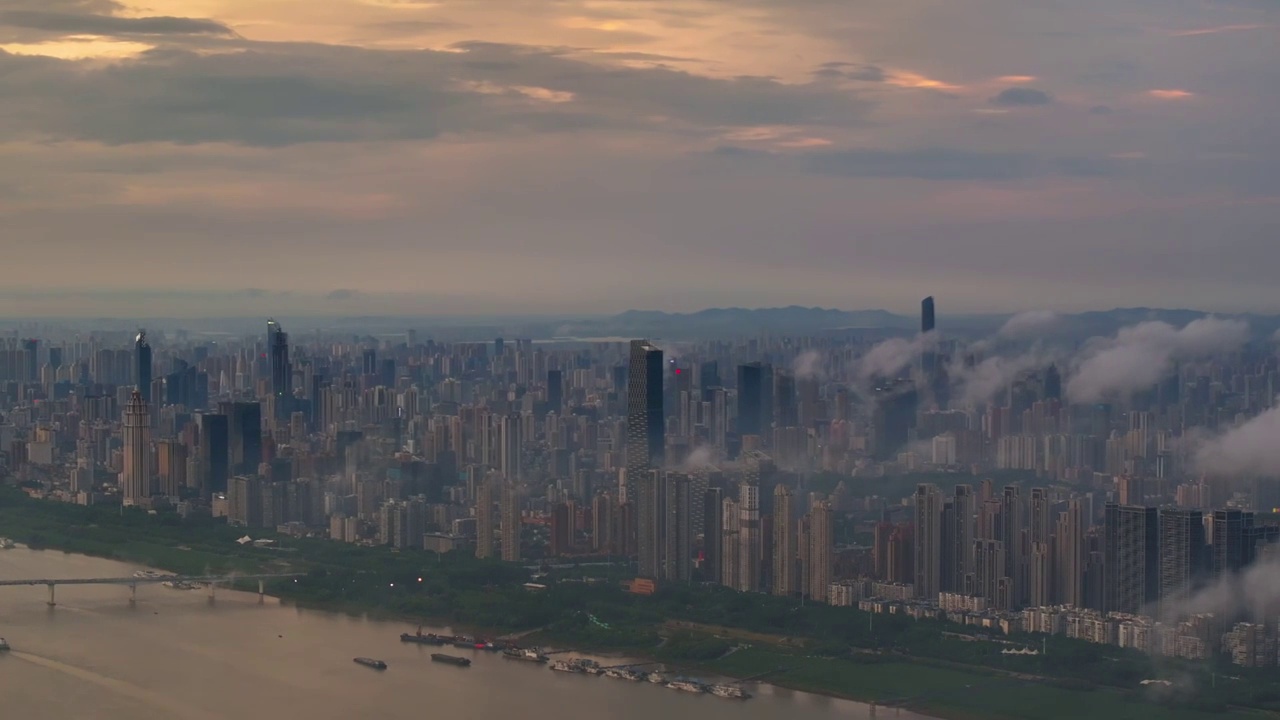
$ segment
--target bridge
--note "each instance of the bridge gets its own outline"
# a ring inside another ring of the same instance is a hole
[[[209,589],[209,597],[214,598],[217,584],[227,585],[238,581],[257,580],[260,602],[265,597],[265,580],[299,577],[299,573],[287,574],[219,575],[172,575],[138,576],[119,578],[102,577],[98,578],[51,578],[8,580],[0,580],[0,587],[46,585],[49,593],[48,604],[51,608],[56,605],[55,596],[55,588],[59,585],[128,585],[131,590],[130,603],[136,602],[137,585],[156,584],[170,582],[191,584],[198,583],[207,585]]]

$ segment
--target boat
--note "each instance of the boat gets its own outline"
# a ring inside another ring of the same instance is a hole
[[[11,648],[8,642],[4,637],[0,637],[0,652],[9,651]]]
[[[478,646],[477,641],[473,638],[466,636],[458,636],[453,639],[452,643],[454,647],[466,649],[476,649]]]
[[[508,659],[519,660],[541,663],[545,663],[549,661],[549,657],[543,654],[536,648],[510,648],[503,651],[503,657]]]
[[[0,549],[13,549],[16,547],[16,543],[10,538],[5,537],[0,539]]]
[[[388,666],[384,661],[363,657],[356,657],[353,661],[358,664],[378,670],[385,670]]]
[[[665,676],[658,672],[654,671],[648,673],[645,677],[650,683],[657,684],[661,684],[667,682]]]
[[[135,571],[133,575],[135,578],[150,579],[156,579],[170,576],[166,574],[156,571],[144,570]]]
[[[639,681],[645,678],[642,674],[629,668],[612,667],[603,670],[603,675],[611,678],[632,681]]]
[[[165,581],[161,584],[165,587],[178,590],[192,590],[197,589],[196,585],[183,581]]]
[[[752,696],[737,685],[729,685],[717,684],[709,687],[709,692],[717,697],[737,699],[750,699]]]
[[[583,669],[586,674],[598,676],[604,674],[604,669],[594,660],[582,658],[576,661]]]
[[[563,672],[576,673],[585,673],[585,668],[579,662],[572,660],[556,660],[549,666],[551,670]]]
[[[472,661],[470,659],[441,653],[433,653],[430,658],[434,661],[464,667],[470,666]]]
[[[420,626],[414,634],[406,633],[402,633],[400,637],[401,642],[429,645],[441,646],[450,642],[450,639],[430,633],[423,634]]]
[[[706,692],[706,686],[699,682],[686,679],[678,679],[665,684],[669,688],[685,692],[698,693],[702,693]]]

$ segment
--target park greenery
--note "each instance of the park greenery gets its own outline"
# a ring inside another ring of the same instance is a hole
[[[0,534],[33,547],[111,558],[186,574],[263,572],[300,574],[268,586],[280,598],[308,606],[441,625],[488,636],[530,632],[529,642],[647,657],[679,666],[740,677],[762,676],[779,685],[870,701],[907,703],[916,710],[958,718],[1153,717],[1210,718],[1230,709],[1280,710],[1280,685],[1273,672],[1158,659],[1135,651],[1052,636],[984,637],[972,628],[896,615],[880,615],[764,595],[740,593],[714,585],[672,585],[651,596],[628,593],[619,581],[623,570],[615,566],[523,567],[458,552],[442,554],[271,535],[274,548],[236,543],[246,532],[215,519],[35,500],[12,488],[0,488]],[[1026,647],[1046,651],[1036,655],[1009,655],[1001,650]],[[1142,685],[1146,679],[1172,679],[1174,687]],[[543,588],[526,587],[533,579]]]

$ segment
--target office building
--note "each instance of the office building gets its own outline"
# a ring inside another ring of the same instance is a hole
[[[657,480],[652,470],[663,465],[664,455],[663,376],[663,352],[645,340],[632,340],[630,348],[627,382],[626,459],[626,497],[636,505],[638,572],[643,577],[657,577],[661,552],[660,548]]]
[[[135,390],[131,393],[129,402],[123,413],[123,468],[119,483],[123,502],[126,506],[143,504],[156,493],[151,472],[150,423],[148,408],[139,390]]]
[[[772,548],[773,554],[772,591],[774,595],[787,597],[795,594],[797,575],[795,566],[797,554],[796,548],[797,532],[792,517],[793,510],[792,505],[793,494],[790,488],[779,483],[774,490],[772,529],[773,539]]]
[[[1104,587],[1106,594],[1106,607],[1107,611],[1139,614],[1153,607],[1159,598],[1160,573],[1158,512],[1156,508],[1109,503],[1105,505],[1104,544]]]

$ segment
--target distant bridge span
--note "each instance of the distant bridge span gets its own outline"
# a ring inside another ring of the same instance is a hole
[[[265,581],[269,579],[279,579],[302,576],[299,573],[288,574],[203,575],[174,575],[140,576],[117,578],[104,577],[96,578],[46,578],[11,580],[0,580],[0,587],[27,586],[46,585],[49,591],[48,606],[55,606],[55,588],[59,585],[128,585],[131,590],[130,602],[136,600],[137,585],[156,584],[169,582],[206,583],[213,598],[217,584],[229,584],[236,581],[249,580],[257,580],[260,599],[265,595]]]

